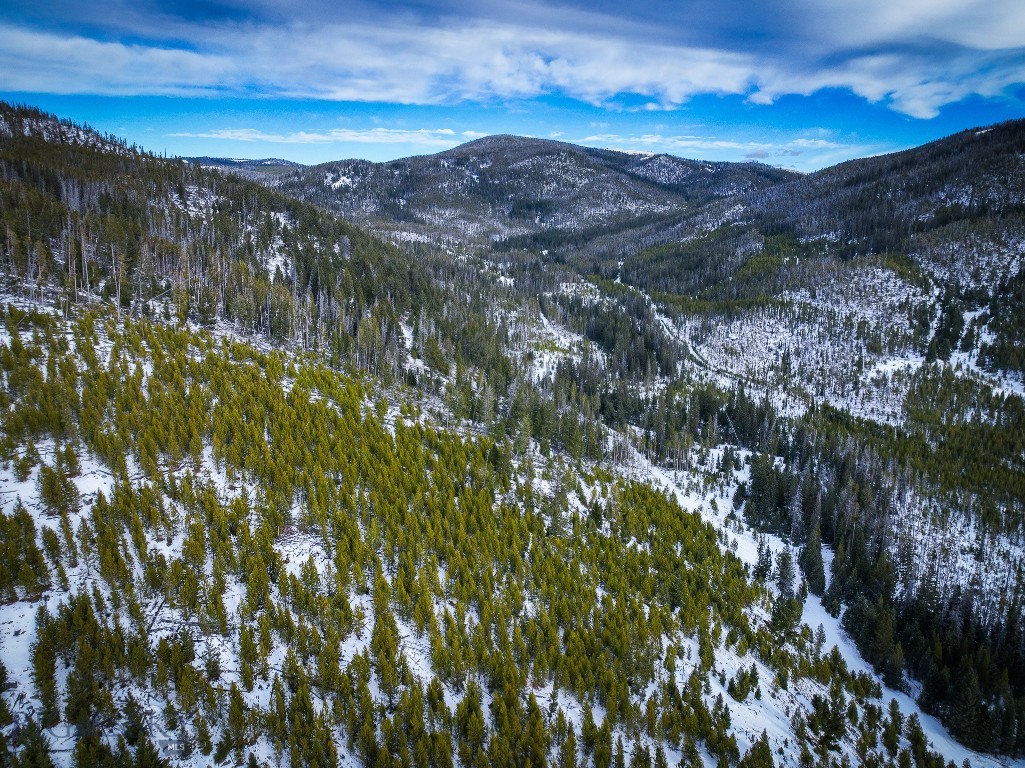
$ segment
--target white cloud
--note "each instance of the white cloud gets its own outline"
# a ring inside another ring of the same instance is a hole
[[[801,136],[777,141],[743,140],[703,135],[648,133],[639,134],[597,133],[576,137],[568,136],[562,131],[550,132],[549,138],[581,145],[605,148],[628,152],[665,153],[683,157],[738,160],[757,160],[801,170],[812,170],[856,157],[879,153],[882,148],[878,145],[850,144],[825,138],[831,132],[810,130]],[[414,129],[374,128],[363,129],[341,128],[322,131],[299,131],[288,133],[274,133],[252,128],[229,128],[198,132],[177,132],[168,136],[218,140],[289,145],[392,145],[417,146],[432,151],[444,150],[489,134],[473,130],[456,131],[449,128]]]
[[[326,131],[301,131],[285,134],[275,134],[252,128],[215,129],[207,132],[179,132],[168,134],[169,136],[251,142],[262,142],[282,144],[331,144],[335,143],[374,144],[411,144],[424,146],[449,148],[468,140],[486,135],[475,131],[464,131],[459,134],[449,128],[408,130],[404,129],[375,128],[362,130],[356,129],[333,129]]]
[[[848,144],[821,138],[798,137],[779,141],[758,141],[727,139],[713,136],[649,134],[629,135],[601,133],[570,140],[574,143],[626,151],[641,151],[672,154],[687,157],[745,160],[758,160],[805,170],[812,170],[856,157],[879,152],[880,146]]]
[[[177,49],[99,41],[79,36],[63,36],[0,25],[0,71],[4,72],[4,87],[9,90],[66,94],[97,93],[117,95],[138,94],[184,95],[213,94],[225,84],[238,81],[235,60],[230,56]]]
[[[802,24],[810,38],[816,38],[832,48],[852,48],[921,40],[938,41],[983,51],[992,51],[1019,48],[1025,43],[1025,8],[1019,0],[856,0],[832,0],[825,4],[812,0],[805,0]]]
[[[756,104],[767,104],[786,94],[808,94],[829,87],[849,89],[861,97],[915,117],[932,117],[940,107],[974,94],[992,97],[1025,80],[1025,15],[1019,0],[835,0],[826,8],[798,8],[765,32],[780,44],[745,47],[709,33],[700,45],[701,30],[671,32],[652,24],[648,27],[601,14],[577,12],[576,24],[550,24],[540,11],[535,22],[441,17],[426,25],[402,13],[385,22],[363,16],[345,22],[331,16],[321,23],[184,22],[173,30],[177,38],[190,40],[189,48],[170,43],[128,44],[32,30],[0,23],[0,65],[6,90],[57,93],[268,96],[414,104],[527,99],[553,93],[614,109],[673,110],[697,94],[743,95]]]
[[[526,98],[557,91],[590,103],[602,103],[620,94],[643,94],[665,104],[678,104],[697,93],[744,93],[752,87],[755,62],[749,55],[709,49],[664,45],[637,46],[631,40],[517,26],[468,23],[450,27],[344,25],[195,29],[196,50],[111,43],[0,26],[0,44],[8,89],[72,93],[185,93],[254,92],[287,97],[422,104],[454,101]]]
[[[665,104],[679,104],[697,93],[743,93],[752,87],[754,61],[747,55],[707,49],[660,45],[638,47],[628,40],[533,28],[472,23],[449,27],[344,25],[237,28],[204,27],[193,30],[196,50],[102,42],[78,36],[69,37],[0,25],[0,58],[9,90],[73,93],[207,94],[226,93],[340,100],[435,104],[455,101],[528,98],[556,91],[597,105],[625,93],[643,94]]]
[[[925,119],[935,117],[944,105],[955,103],[973,94],[995,98],[1011,85],[1025,82],[1025,56],[989,53],[952,55],[939,62],[917,54],[877,53],[853,57],[839,65],[809,73],[794,73],[779,69],[767,70],[759,84],[759,90],[747,97],[752,103],[767,104],[786,94],[808,95],[824,88],[846,88],[870,102],[883,103],[896,111],[913,117]]]

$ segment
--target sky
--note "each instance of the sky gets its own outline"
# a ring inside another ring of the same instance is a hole
[[[501,0],[219,0],[212,2],[132,0],[4,0],[0,18],[0,100],[34,105],[160,153],[186,156],[279,157],[309,164],[357,156],[377,161],[440,151],[488,134],[511,133],[629,151],[664,152],[688,158],[761,162],[807,172],[856,157],[904,149],[968,128],[1025,116],[1025,3],[1020,0],[782,0],[774,3],[726,0],[576,0],[564,2]]]

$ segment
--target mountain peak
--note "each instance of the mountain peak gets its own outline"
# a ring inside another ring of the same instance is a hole
[[[586,153],[588,148],[554,140],[508,134],[494,134],[475,139],[439,154],[441,156],[463,156],[483,152],[491,154],[502,153],[522,154],[527,153],[532,154],[555,151],[570,151],[576,153]]]

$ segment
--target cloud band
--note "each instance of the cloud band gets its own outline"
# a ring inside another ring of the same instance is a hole
[[[675,109],[697,94],[741,95],[753,103],[770,103],[786,94],[809,94],[824,88],[845,88],[862,97],[915,117],[930,118],[943,106],[974,94],[992,97],[1025,80],[1025,47],[970,47],[980,36],[961,33],[931,44],[885,46],[869,31],[841,40],[836,17],[820,22],[822,36],[835,38],[834,46],[788,43],[777,50],[764,46],[747,48],[664,38],[638,39],[638,30],[618,31],[609,23],[575,31],[511,21],[459,20],[429,24],[330,21],[317,25],[296,20],[282,25],[255,21],[229,23],[191,22],[180,33],[189,45],[166,40],[129,43],[0,23],[0,64],[7,90],[71,94],[205,96],[232,95],[410,104],[445,104],[523,99],[554,94],[609,108]],[[900,18],[887,22],[900,30]]]

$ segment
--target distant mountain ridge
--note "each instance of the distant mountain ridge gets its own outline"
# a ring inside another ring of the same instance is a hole
[[[285,192],[383,232],[394,231],[439,242],[450,241],[485,244],[510,238],[528,238],[549,231],[573,233],[576,241],[589,241],[600,234],[587,232],[593,228],[638,233],[660,219],[677,219],[706,202],[796,179],[797,174],[754,163],[716,163],[686,160],[668,155],[643,155],[585,147],[549,140],[495,134],[434,155],[409,157],[385,163],[356,160],[337,161],[301,169],[281,177],[276,183]]]
[[[283,174],[292,172],[305,166],[299,163],[279,158],[273,158],[253,159],[200,156],[183,158],[189,162],[207,168],[214,168],[228,171],[257,181],[274,178]]]
[[[202,165],[233,167],[250,167],[254,168],[272,166],[299,168],[305,167],[305,164],[279,158],[268,158],[258,159],[199,156],[184,158],[185,160]]]
[[[1025,356],[1016,322],[1025,242],[1025,120],[967,130],[902,152],[853,160],[809,174],[799,174],[756,163],[711,162],[586,147],[559,141],[499,134],[483,137],[443,152],[380,163],[343,159],[314,166],[274,166],[275,160],[211,160],[352,221],[394,241],[491,251],[498,258],[560,260],[580,271],[635,286],[651,295],[686,298],[722,307],[725,303],[778,301],[790,295],[815,295],[818,287],[846,280],[861,258],[898,260],[919,274],[916,290],[941,295],[956,317],[971,305],[980,363],[1025,372]],[[765,251],[782,245],[792,256],[790,267],[766,272]],[[945,354],[950,342],[932,344]]]

